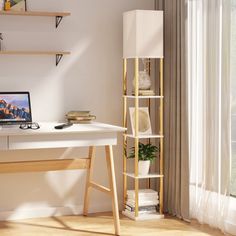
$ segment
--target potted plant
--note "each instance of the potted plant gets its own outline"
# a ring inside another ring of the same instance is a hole
[[[154,160],[157,156],[156,155],[159,150],[157,146],[150,144],[152,143],[144,144],[140,142],[139,141],[138,159],[139,160],[138,167],[138,171],[139,175],[145,175],[149,173],[150,165]],[[135,158],[135,147],[133,147],[132,146],[130,156],[129,154],[128,158]]]

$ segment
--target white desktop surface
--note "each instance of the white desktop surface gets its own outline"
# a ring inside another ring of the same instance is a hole
[[[0,150],[8,150],[31,149],[52,148],[71,147],[92,146],[115,145],[117,144],[117,132],[123,132],[127,129],[120,127],[106,124],[102,123],[94,122],[87,124],[75,124],[72,126],[64,129],[58,130],[53,127],[57,125],[62,123],[54,122],[39,122],[40,129],[36,130],[29,129],[23,130],[16,126],[14,127],[2,128],[0,131]]]
[[[58,125],[63,123],[55,122],[38,122],[40,126],[40,129],[36,130],[29,129],[25,130],[20,129],[18,126],[10,127],[5,128],[4,125],[0,131],[0,136],[19,135],[29,135],[56,134],[61,134],[66,133],[64,134],[73,133],[102,133],[119,132],[123,132],[127,129],[120,127],[102,123],[94,122],[87,124],[72,124],[74,125],[64,129],[58,130],[54,128],[57,124]]]

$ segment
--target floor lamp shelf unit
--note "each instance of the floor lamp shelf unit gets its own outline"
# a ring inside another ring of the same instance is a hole
[[[134,10],[123,13],[123,125],[126,129],[123,138],[123,193],[124,209],[122,213],[126,216],[134,220],[147,220],[160,219],[164,218],[163,211],[163,190],[164,182],[163,149],[164,145],[163,120],[163,104],[164,99],[163,86],[163,60],[164,56],[163,41],[163,11],[143,10]],[[151,63],[151,60],[159,61],[159,75],[155,82],[158,86],[158,93],[156,87],[151,90],[151,66],[158,65],[155,63]],[[128,73],[128,69],[132,65],[134,74],[133,91],[128,88]],[[149,173],[149,162],[139,162],[145,160],[151,161],[156,156],[156,166]],[[128,156],[134,159],[134,168],[129,168],[127,160]],[[128,126],[128,110],[129,108],[132,131],[131,133]],[[157,126],[153,134],[151,126],[154,122]],[[133,145],[131,155],[129,152],[130,141]],[[143,63],[144,71],[140,70],[140,64],[141,60]],[[146,189],[139,183],[145,181]],[[128,180],[133,180],[132,185],[128,184]],[[153,112],[154,108],[158,107],[158,111]],[[133,189],[128,191],[128,186]],[[152,119],[148,119],[152,113]],[[139,169],[142,165],[143,170]],[[145,103],[145,107],[141,106]],[[131,102],[133,107],[130,107]]]

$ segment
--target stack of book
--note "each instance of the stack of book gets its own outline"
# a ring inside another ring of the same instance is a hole
[[[151,189],[143,189],[139,190],[138,196],[139,202],[138,200],[139,212],[141,214],[145,214],[156,213],[157,211],[157,207],[159,203],[158,197],[158,193],[155,191]],[[128,190],[127,193],[127,199],[125,207],[125,211],[134,214],[135,210],[135,191],[133,190]]]
[[[74,124],[79,123],[89,123],[91,121],[96,119],[96,116],[92,115],[90,115],[90,111],[71,111],[66,114],[66,117],[68,121],[69,122]]]
[[[155,94],[153,90],[139,90],[139,96],[154,96]],[[133,94],[134,96],[134,91]]]

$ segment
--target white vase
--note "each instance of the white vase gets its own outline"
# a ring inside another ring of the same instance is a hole
[[[145,160],[147,161],[139,161],[138,164],[138,169],[139,175],[147,175],[149,173],[150,165],[150,160]]]
[[[151,80],[149,74],[148,75],[147,71],[143,70],[145,71],[139,71],[139,90],[149,90],[151,87]],[[135,87],[135,80],[134,78],[133,83],[134,89]]]

